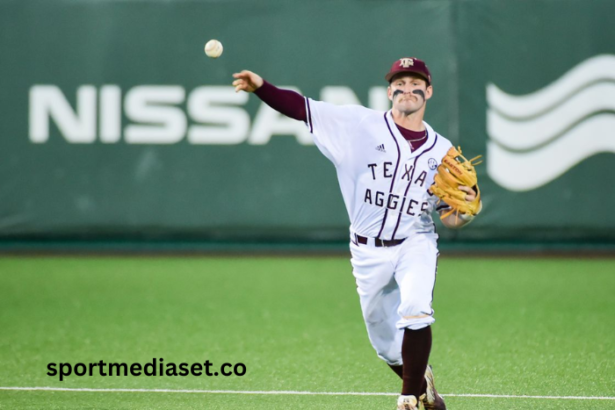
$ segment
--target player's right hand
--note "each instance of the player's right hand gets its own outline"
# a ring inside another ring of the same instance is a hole
[[[240,91],[253,92],[259,88],[263,85],[263,79],[258,75],[248,70],[244,70],[239,73],[232,74],[235,79],[232,84],[235,88],[236,93]]]

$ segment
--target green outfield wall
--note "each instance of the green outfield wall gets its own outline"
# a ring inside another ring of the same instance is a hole
[[[63,238],[100,240],[118,238],[201,240],[336,241],[347,237],[348,221],[333,167],[317,150],[304,124],[280,116],[252,95],[233,92],[231,73],[249,68],[276,85],[293,88],[310,97],[341,104],[358,103],[381,110],[389,109],[384,75],[394,60],[412,55],[426,60],[433,74],[434,96],[428,105],[426,121],[470,156],[485,155],[485,162],[478,169],[485,211],[469,228],[456,232],[438,229],[446,241],[615,241],[615,191],[612,174],[615,148],[615,2],[608,0],[358,1],[212,1],[0,0],[0,238],[6,241]],[[226,47],[220,59],[209,59],[203,53],[203,44],[214,37]]]

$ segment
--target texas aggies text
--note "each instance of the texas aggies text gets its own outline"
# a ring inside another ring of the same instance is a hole
[[[397,195],[380,191],[373,192],[371,188],[367,187],[365,193],[365,202],[367,203],[386,208],[393,211],[400,209],[400,212],[404,212],[408,215],[414,216],[417,213],[423,213],[429,209],[429,202],[425,201],[421,203],[413,199],[405,197],[401,198]],[[406,167],[401,179],[406,180],[410,183],[423,187],[428,177],[427,171],[423,170],[414,181],[411,182],[410,179],[413,174],[414,167],[412,166],[408,169],[406,164]],[[380,165],[382,172],[378,174],[378,177],[387,178],[393,178],[392,170],[393,162],[385,162]],[[376,181],[376,169],[378,169],[378,164],[368,164],[367,166],[372,170],[372,178]],[[435,159],[430,158],[430,163],[433,168],[431,171],[435,170],[437,167]],[[407,207],[405,210],[400,208],[407,203]]]

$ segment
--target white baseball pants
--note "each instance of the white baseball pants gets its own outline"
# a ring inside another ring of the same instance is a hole
[[[350,247],[352,256],[351,260],[363,315],[370,341],[380,358],[392,365],[402,365],[401,347],[405,328],[416,330],[426,327],[434,322],[432,304],[433,292],[436,280],[438,251],[436,243],[437,236],[432,234],[418,234],[406,239],[402,244],[392,247],[376,247],[372,238],[366,245],[356,243],[351,239]]]

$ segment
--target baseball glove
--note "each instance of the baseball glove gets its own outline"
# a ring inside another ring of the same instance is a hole
[[[434,180],[434,184],[430,187],[430,191],[439,198],[438,204],[443,202],[450,206],[450,210],[441,216],[442,219],[454,213],[458,216],[460,215],[471,218],[479,213],[481,209],[481,203],[480,192],[477,183],[477,175],[474,167],[483,162],[477,160],[482,156],[478,156],[469,160],[462,156],[461,148],[456,149],[451,147],[438,167]],[[470,187],[476,192],[476,197],[473,201],[469,202],[465,200],[467,194],[457,188],[462,185]]]

